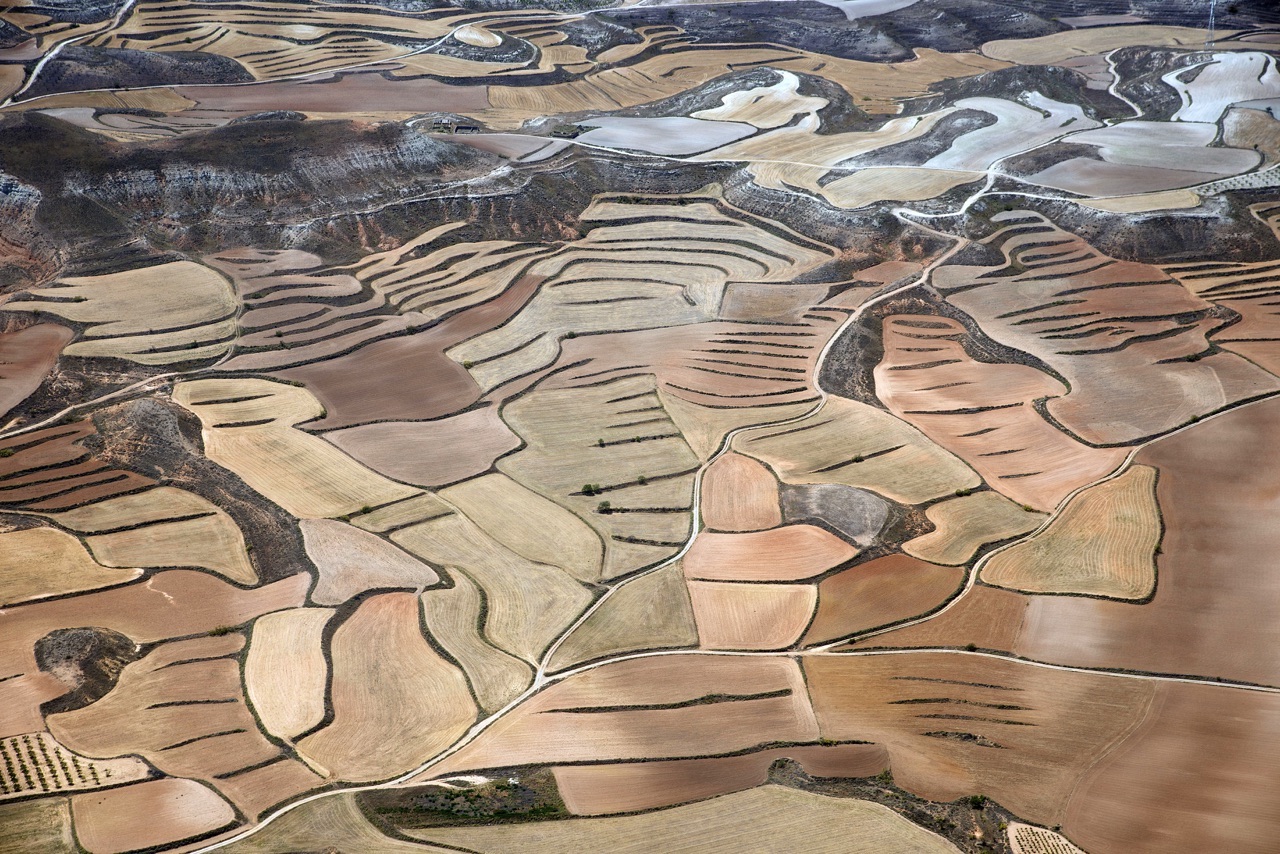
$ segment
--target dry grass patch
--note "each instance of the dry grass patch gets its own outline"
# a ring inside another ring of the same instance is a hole
[[[801,581],[820,575],[857,556],[860,550],[822,528],[801,524],[781,527],[766,531],[743,533],[700,532],[683,560],[684,570],[688,578],[717,581]]]
[[[533,670],[529,664],[492,644],[484,636],[479,626],[486,611],[480,588],[463,573],[457,572],[451,576],[452,587],[426,591],[421,596],[424,620],[428,630],[439,645],[464,670],[480,708],[487,713],[492,713],[502,708],[533,681]]]
[[[849,569],[821,582],[818,588],[818,607],[815,617],[804,638],[806,644],[820,644],[923,614],[940,605],[959,588],[964,579],[964,573],[957,569],[931,565],[905,555],[890,555]]]
[[[328,670],[328,664],[324,656],[322,637],[325,626],[334,613],[333,609],[301,608],[265,615],[255,621],[244,666],[244,682],[247,697],[266,731],[282,739],[290,739],[318,725],[324,717]]]
[[[1042,513],[1030,512],[996,492],[980,492],[975,494],[941,502],[928,508],[925,514],[936,530],[907,541],[902,547],[904,552],[918,559],[947,566],[958,566],[967,563],[983,545],[1027,533],[1039,526],[1046,516]]]
[[[252,835],[222,848],[228,854],[295,854],[300,851],[331,850],[345,854],[372,852],[379,854],[446,854],[445,850],[422,843],[408,842],[388,836],[373,826],[365,817],[354,794],[341,794],[320,799],[301,805]]]
[[[65,347],[66,355],[121,358],[148,365],[158,365],[223,356],[230,349],[235,332],[236,295],[228,282],[208,268],[190,261],[179,261],[112,274],[61,279],[48,287],[27,291],[31,298],[6,301],[5,310],[47,312],[88,326],[82,339]]]
[[[699,581],[689,581],[688,588],[701,645],[711,649],[769,650],[785,648],[796,642],[809,624],[817,604],[817,588],[811,585],[745,584]]]
[[[161,779],[96,793],[76,795],[71,798],[71,809],[77,840],[90,854],[114,854],[170,846],[182,841],[202,838],[236,823],[236,815],[231,805],[212,790],[193,780],[183,779]]]
[[[437,654],[422,633],[418,596],[410,593],[388,593],[368,598],[335,632],[331,644],[333,722],[297,743],[297,749],[315,764],[328,770],[330,779],[363,782],[392,777],[409,770],[451,744],[474,722],[477,710],[462,672]]]
[[[1156,470],[1148,466],[1134,466],[1119,476],[1079,493],[1042,532],[993,555],[982,568],[981,579],[990,584],[1034,593],[1073,593],[1127,599],[1142,599],[1154,592],[1156,580],[1155,551],[1161,536],[1161,517],[1155,494]]]
[[[387,533],[394,530],[448,515],[453,512],[451,508],[433,494],[429,493],[422,494],[398,501],[385,506],[356,514],[349,518],[352,525],[374,533]]]
[[[700,460],[705,461],[715,454],[728,433],[744,428],[796,418],[813,409],[816,401],[808,400],[770,408],[747,406],[728,408],[715,408],[688,401],[669,390],[658,388],[659,400],[687,442]]]
[[[698,636],[689,595],[680,566],[673,564],[632,580],[618,589],[559,645],[550,660],[548,670],[563,670],[578,664],[616,654],[641,650],[692,647],[698,644]]]
[[[855,209],[885,201],[918,201],[937,197],[959,186],[982,180],[984,173],[941,169],[928,169],[906,166],[863,169],[822,185],[821,194],[834,206],[849,209]]]
[[[439,583],[440,578],[434,569],[378,536],[342,522],[325,519],[303,519],[299,523],[307,553],[319,570],[319,580],[311,595],[312,601],[322,605],[338,605],[367,590],[382,588],[422,589]]]
[[[701,503],[700,507],[704,524],[710,529],[722,531],[751,531],[771,528],[782,524],[782,513],[779,505],[777,480],[769,470],[756,460],[734,453],[727,453],[714,461],[703,473]]]
[[[1197,193],[1188,189],[1175,189],[1166,191],[1108,198],[1082,199],[1076,202],[1082,206],[1110,213],[1145,213],[1155,211],[1195,208],[1201,204],[1201,198]]]
[[[981,52],[988,57],[1021,65],[1052,65],[1080,56],[1099,54],[1119,48],[1134,45],[1157,47],[1203,47],[1211,35],[1205,29],[1152,25],[1137,26],[1093,27],[1081,30],[1069,30],[1040,37],[989,41],[982,46]],[[1218,30],[1216,39],[1222,39],[1237,32]]]
[[[243,380],[198,380],[175,385],[174,400],[195,413],[202,421],[206,457],[236,472],[253,488],[299,518],[324,518],[349,514],[366,506],[383,504],[414,495],[418,490],[392,481],[364,467],[322,439],[293,428],[296,423],[322,416],[323,408],[307,390],[265,380],[247,379]]]
[[[573,850],[607,850],[624,854],[647,854],[654,851],[695,851],[722,854],[733,852],[786,850],[798,854],[954,854],[958,850],[944,839],[909,822],[886,807],[864,801],[823,796],[772,785],[700,803],[638,816],[560,821],[533,828],[517,825],[411,831],[413,837],[486,854],[499,854],[516,850],[530,854],[557,854]]]
[[[141,574],[140,569],[111,569],[98,564],[75,537],[51,528],[35,528],[0,534],[0,607],[29,600],[110,586],[133,580]]]
[[[580,581],[593,582],[600,578],[604,549],[600,536],[573,513],[502,474],[494,474],[467,481],[440,491],[440,495],[505,547],[533,561],[561,568]]]
[[[981,479],[961,461],[928,440],[920,432],[887,413],[855,401],[832,396],[818,413],[796,424],[760,428],[734,437],[733,449],[766,462],[788,483],[838,483],[867,489],[901,503],[916,504],[979,485]]]
[[[51,798],[8,804],[0,804],[0,851],[16,854],[77,854],[81,850],[74,841],[68,798]]]

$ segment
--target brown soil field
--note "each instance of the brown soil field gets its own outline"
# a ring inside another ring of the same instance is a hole
[[[91,854],[120,854],[161,846],[168,846],[183,840],[203,837],[236,822],[234,809],[211,789],[192,780],[182,779],[161,779],[105,791],[71,796],[71,810],[77,841]],[[138,816],[147,816],[147,821],[139,821]]]
[[[498,297],[454,315],[425,331],[369,344],[345,355],[279,372],[279,377],[304,383],[323,405],[326,415],[310,425],[319,429],[337,429],[374,421],[427,420],[448,415],[472,405],[480,396],[479,387],[462,365],[443,355],[446,348],[508,321],[528,301],[541,282],[537,277],[524,276]],[[377,375],[381,381],[372,384],[364,378]]]
[[[779,584],[741,584],[706,581],[691,581],[687,584],[702,647],[713,649],[768,650],[786,648],[797,641],[812,619],[817,602],[817,588],[811,585]]]
[[[254,822],[283,802],[324,785],[326,781],[301,761],[290,758],[282,758],[262,766],[255,767],[217,781],[217,788]]]
[[[0,737],[10,737],[37,731],[44,727],[44,717],[40,710],[41,704],[65,694],[71,687],[52,674],[37,671],[32,663],[24,665],[28,672],[16,674],[0,682]]]
[[[1272,758],[1280,744],[1280,702],[1275,696],[1204,685],[1169,684],[1156,688],[1156,698],[1143,725],[1126,740],[1103,755],[1075,789],[1062,822],[1063,832],[1091,854],[1134,852],[1169,854],[1194,850],[1216,850],[1258,854],[1274,849],[1277,812],[1274,795],[1279,776]]]
[[[218,86],[174,87],[175,93],[198,103],[200,112],[215,111],[237,114],[274,110],[291,110],[309,113],[350,113],[353,107],[369,113],[412,114],[431,111],[442,111],[466,114],[489,107],[485,86],[457,86],[428,79],[410,80],[387,79],[378,72],[366,71],[340,74],[301,81],[264,82],[248,86]]]
[[[973,642],[978,648],[1013,651],[1028,609],[1034,598],[1008,590],[978,585],[969,590],[946,612],[919,625],[891,631],[864,641],[851,644],[850,648],[880,648],[959,647]]]
[[[1008,829],[1008,841],[1013,854],[1084,854],[1084,852],[1060,834],[1044,828],[1020,823],[1010,823]]]
[[[227,845],[223,850],[229,854],[295,854],[300,851],[332,849],[343,854],[357,854],[361,852],[376,852],[380,854],[447,854],[447,850],[423,843],[408,842],[391,837],[371,824],[362,812],[354,794],[326,797],[301,805],[246,839]]]
[[[620,653],[643,650],[695,647],[699,641],[688,591],[680,565],[672,564],[626,583],[598,608],[560,644],[548,663],[548,671],[555,672],[588,661]]]
[[[0,334],[0,416],[4,415],[35,391],[53,369],[64,346],[72,340],[74,332],[69,328],[49,323],[39,323],[21,330]]]
[[[1049,826],[1063,823],[1070,793],[1097,761],[1099,751],[1125,737],[1140,724],[1156,689],[1149,683],[1106,675],[1057,671],[973,655],[923,652],[865,657],[820,656],[804,658],[803,664],[823,738],[868,740],[888,747],[895,783],[906,790],[932,800],[946,801],[981,792],[1024,819]]]
[[[797,854],[956,854],[957,849],[945,840],[907,821],[886,807],[864,801],[833,798],[771,785],[675,809],[635,816],[558,821],[534,825],[500,825],[476,828],[443,828],[409,831],[413,837],[484,854],[503,854],[517,849],[526,854],[561,854],[566,851],[611,851],[620,854],[647,854],[654,851],[694,851],[721,854],[748,851],[785,851]]]
[[[1030,532],[1039,526],[1046,517],[1041,513],[1028,512],[997,492],[986,491],[937,503],[926,510],[927,517],[936,530],[905,542],[902,547],[904,552],[919,559],[942,565],[955,566],[966,564],[983,545]]]
[[[532,561],[559,567],[578,580],[590,583],[599,580],[605,548],[598,534],[574,514],[504,474],[490,474],[440,490],[439,495],[506,548]]]
[[[398,480],[426,487],[437,487],[458,482],[488,472],[498,458],[518,448],[521,442],[499,417],[497,407],[487,406],[429,422],[387,422],[329,432],[324,437],[358,461],[383,474]]]
[[[722,531],[756,531],[775,527],[783,523],[778,494],[778,483],[772,472],[756,460],[734,453],[727,453],[716,460],[704,470],[701,488],[701,510],[703,522],[708,529]]]
[[[1123,449],[1089,449],[1050,424],[1032,407],[1035,400],[1062,397],[1068,390],[1058,380],[1028,365],[983,363],[969,356],[962,343],[969,337],[963,325],[951,318],[922,315],[891,315],[883,320],[883,356],[874,373],[877,394],[890,410],[972,466],[997,490],[1019,503],[1049,511],[1075,487],[1110,473],[1124,459]]]
[[[1272,262],[1252,262],[1236,263],[1207,261],[1166,267],[1167,272],[1198,296],[1239,313],[1241,320],[1212,336],[1213,343],[1231,352],[1239,354],[1272,373],[1280,373],[1280,349],[1276,342],[1280,335],[1280,320],[1271,310],[1271,303],[1280,291],[1271,280]]]
[[[772,762],[785,758],[798,761],[812,776],[867,777],[886,770],[888,755],[882,746],[868,744],[816,745],[775,748],[734,756],[632,763],[562,766],[553,769],[558,790],[569,811],[576,815],[603,815],[656,809],[718,796],[764,785]]]
[[[95,562],[82,544],[70,534],[51,528],[35,528],[0,535],[0,607],[29,600],[121,584],[137,578],[142,570],[107,568]]]
[[[504,650],[533,664],[552,642],[590,603],[592,596],[584,586],[560,568],[530,561],[508,550],[471,522],[455,514],[402,529],[390,535],[395,543],[433,564],[444,567],[449,574],[464,573],[484,591],[486,605],[484,631],[489,640]]]
[[[717,581],[801,581],[820,575],[857,556],[859,549],[825,530],[812,525],[796,524],[750,533],[727,533],[701,532],[683,559],[684,571],[688,578]]]
[[[74,840],[68,798],[51,797],[38,800],[0,805],[0,851],[16,853],[27,852],[34,854],[78,854],[79,849]]]
[[[103,760],[95,760],[80,756],[62,746],[48,732],[33,732],[0,740],[0,759],[5,767],[0,770],[0,799],[57,793],[113,786],[148,778],[153,770],[139,759],[132,757]]]
[[[486,734],[427,772],[429,778],[477,769],[587,761],[681,758],[733,752],[758,746],[762,741],[816,742],[817,728],[797,663],[786,658],[672,654],[612,663],[577,674],[540,692],[489,728]]]
[[[439,583],[440,577],[433,568],[378,536],[342,522],[326,519],[303,519],[299,524],[307,553],[319,570],[319,579],[311,595],[312,601],[322,605],[338,605],[367,590],[383,588],[419,589]]]
[[[821,582],[818,587],[818,605],[816,615],[804,638],[805,644],[819,644],[922,614],[938,606],[960,587],[965,574],[959,569],[934,565],[905,555],[890,555],[851,568]]]
[[[1007,225],[983,241],[1004,253],[1006,262],[989,267],[947,265],[934,272],[933,284],[947,299],[972,316],[987,334],[1000,343],[1036,355],[1068,380],[1072,392],[1047,402],[1047,412],[1087,442],[1130,443],[1165,432],[1239,400],[1277,389],[1280,381],[1234,354],[1219,352],[1189,361],[1209,349],[1205,337],[1224,323],[1206,312],[1211,305],[1188,292],[1155,266],[1112,259],[1038,214],[1019,211],[996,214],[993,220]]]
[[[264,729],[278,738],[289,739],[319,724],[324,717],[328,670],[322,643],[323,629],[334,612],[330,609],[300,608],[264,615],[254,622],[244,666],[245,693]]]
[[[989,584],[1034,593],[1072,593],[1141,600],[1151,594],[1156,584],[1155,552],[1161,537],[1161,519],[1155,496],[1156,470],[1148,466],[1134,466],[1118,477],[1080,492],[1044,531],[994,555],[982,568],[981,579]]]
[[[488,714],[500,709],[529,685],[533,679],[533,671],[530,665],[488,642],[478,628],[482,617],[484,605],[480,589],[464,574],[460,572],[451,575],[452,587],[426,591],[421,596],[425,624],[435,641],[464,670],[479,707]]]
[[[116,686],[104,697],[86,708],[50,715],[47,720],[51,732],[67,747],[89,757],[110,757],[136,753],[168,775],[202,778],[219,788],[222,780],[281,756],[280,749],[263,736],[243,700],[239,663],[235,657],[243,647],[244,638],[236,634],[162,644],[142,659],[125,667]],[[246,812],[254,812],[265,803],[241,804]]]
[[[387,593],[368,598],[334,634],[331,649],[333,671],[330,691],[334,713],[333,722],[298,742],[297,749],[329,772],[329,778],[360,782],[392,777],[406,771],[448,746],[473,723],[477,711],[462,673],[438,655],[421,632],[419,598],[412,593]]]
[[[968,466],[917,431],[886,412],[855,401],[832,397],[816,415],[797,424],[762,428],[735,436],[733,446],[736,451],[765,461],[788,483],[838,483],[867,489],[899,502],[913,504],[938,498],[963,488],[972,489],[980,484],[980,479]]]
[[[15,504],[34,510],[58,511],[154,485],[155,481],[138,474],[116,469],[94,458],[82,444],[85,440],[96,441],[96,429],[90,420],[46,428],[0,440],[0,451],[13,451],[12,455],[0,457],[0,504]]]

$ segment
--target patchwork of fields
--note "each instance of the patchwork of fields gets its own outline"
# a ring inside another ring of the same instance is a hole
[[[1280,13],[1262,0],[1202,7],[1187,0],[972,0],[550,0],[84,0],[29,0],[0,7],[0,853],[749,851],[1039,854],[1275,850],[1280,762],[1280,545],[1274,448],[1280,415]]]

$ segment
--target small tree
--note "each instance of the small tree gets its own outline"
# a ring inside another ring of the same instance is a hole
[[[598,503],[597,508],[597,512],[601,514],[610,514],[612,511],[611,502],[605,500]]]

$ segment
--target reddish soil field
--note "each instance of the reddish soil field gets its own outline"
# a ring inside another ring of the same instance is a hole
[[[689,581],[688,588],[701,645],[710,649],[771,650],[789,647],[799,639],[812,619],[817,602],[816,589],[813,585],[795,584],[752,584],[699,581]]]
[[[488,471],[498,457],[519,447],[520,440],[501,419],[496,406],[487,406],[435,421],[378,423],[327,433],[325,437],[360,462],[389,477],[425,487],[436,487],[455,483]]]
[[[688,578],[735,581],[797,581],[815,577],[856,556],[859,550],[824,529],[809,525],[789,525],[770,530],[747,533],[723,533],[701,532],[682,561]]]
[[[153,485],[155,481],[137,474],[116,469],[90,457],[89,452],[78,443],[96,433],[92,422],[86,421],[60,425],[1,440],[0,449],[13,451],[13,455],[0,459],[0,504],[13,504],[35,510],[60,510]]]
[[[307,425],[317,429],[337,429],[376,421],[427,420],[447,415],[469,406],[481,397],[479,388],[464,367],[443,355],[446,348],[500,325],[517,312],[536,292],[540,279],[526,275],[495,299],[452,316],[424,332],[372,343],[341,357],[276,372],[279,377],[304,383],[326,407],[327,416]]]
[[[845,744],[825,746],[815,745],[769,749],[737,756],[617,764],[564,766],[553,768],[558,789],[569,811],[577,815],[597,815],[653,809],[689,802],[751,788],[766,782],[770,765],[777,759],[788,758],[797,761],[813,776],[863,777],[875,775],[887,767],[888,753],[881,745]]]
[[[71,329],[57,324],[41,323],[18,331],[0,334],[0,415],[4,415],[34,391],[53,368],[63,347],[72,340],[74,334]]]
[[[964,577],[963,569],[955,567],[940,567],[899,553],[850,568],[820,583],[818,613],[803,639],[806,644],[822,643],[897,621],[922,614],[939,605],[959,587]]]
[[[399,80],[384,78],[381,73],[368,71],[297,81],[283,81],[231,86],[174,87],[176,93],[199,103],[199,111],[214,110],[238,113],[278,110],[325,113],[342,113],[353,111],[407,113],[434,111],[468,113],[489,107],[486,86],[456,86],[432,80]]]
[[[118,788],[72,796],[71,803],[77,841],[92,854],[118,854],[169,845],[185,839],[199,838],[234,823],[236,818],[232,807],[211,790],[192,780],[178,779],[161,779]]]
[[[325,781],[301,762],[293,759],[282,759],[260,767],[251,768],[220,779],[216,782],[218,789],[237,805],[251,820],[255,820],[272,807],[294,796],[318,787]]]
[[[488,729],[484,735],[427,773],[432,777],[466,770],[538,763],[549,764],[587,760],[673,758],[735,752],[770,741],[815,742],[818,733],[798,666],[791,659],[677,654],[613,663],[578,674],[538,694]]]
[[[44,719],[39,708],[41,704],[64,694],[70,687],[51,674],[37,671],[29,665],[27,672],[19,674],[5,674],[11,677],[0,682],[0,738],[38,731],[44,728]],[[12,670],[24,666],[12,661],[8,669]]]
[[[701,505],[702,518],[707,528],[720,531],[755,531],[774,527],[782,524],[782,515],[779,503],[778,481],[769,469],[754,459],[730,452],[717,459],[705,470],[702,482]]]

